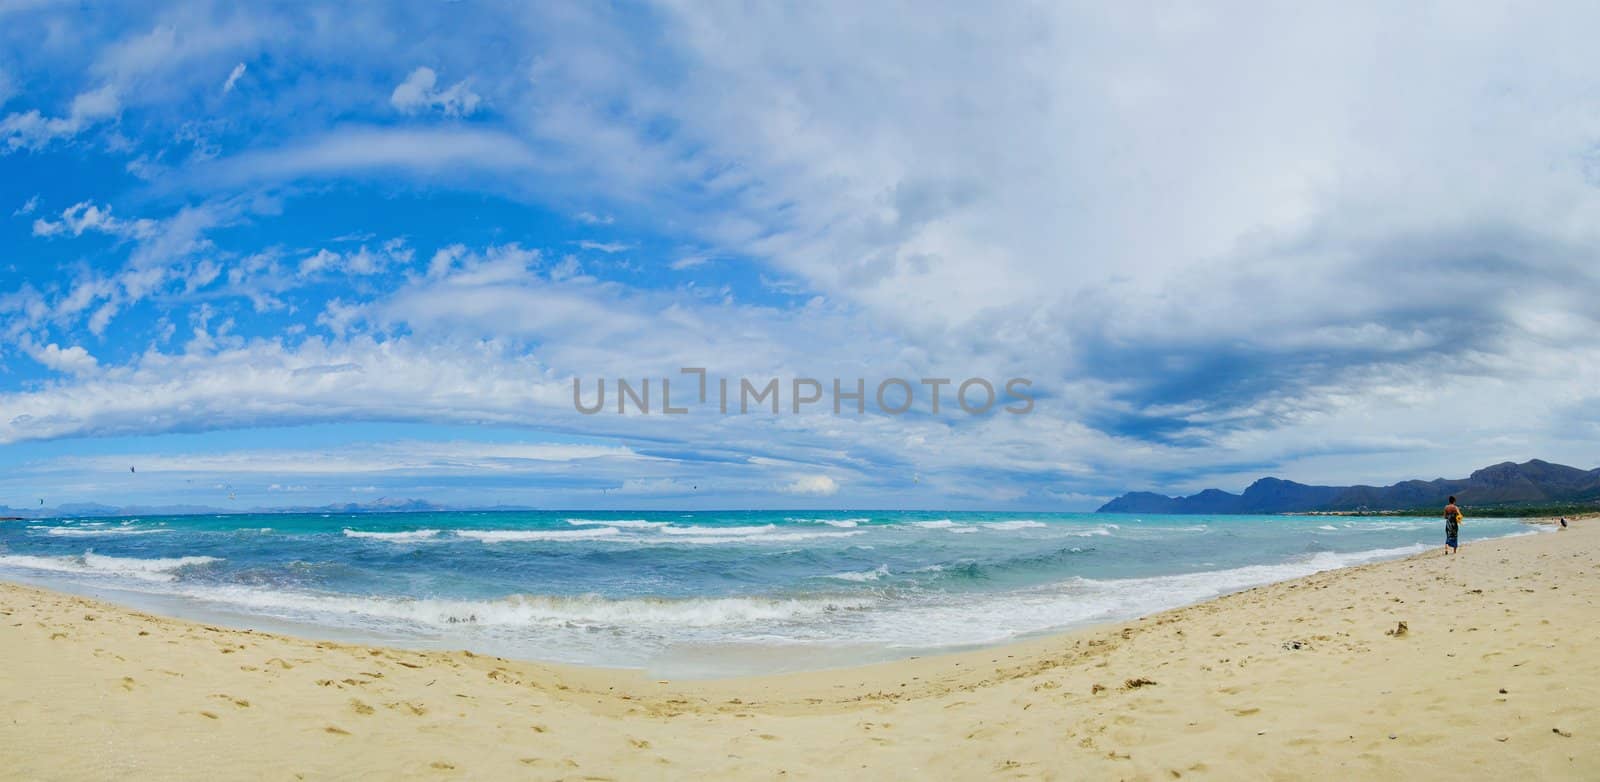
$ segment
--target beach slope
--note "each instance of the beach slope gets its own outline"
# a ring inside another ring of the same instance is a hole
[[[707,682],[658,682],[631,672],[539,665],[464,653],[413,652],[304,640],[149,616],[89,599],[0,583],[0,777],[27,779],[417,778],[1153,779],[1202,778],[1600,778],[1600,520],[1565,531],[1473,544],[1451,559],[1433,551],[1405,560],[1319,574],[1128,622],[989,650],[845,670]]]

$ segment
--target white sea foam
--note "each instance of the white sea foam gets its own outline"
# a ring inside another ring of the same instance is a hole
[[[1001,642],[1021,636],[1089,623],[1144,615],[1255,586],[1296,578],[1326,570],[1403,556],[1428,550],[1427,544],[1349,553],[1322,552],[1282,563],[1194,573],[1127,579],[1099,579],[1071,578],[1051,584],[972,597],[945,595],[894,605],[894,610],[870,611],[851,617],[857,621],[847,625],[835,622],[826,629],[829,643],[860,642],[902,648],[931,648]]]
[[[642,538],[633,540],[648,543],[681,545],[706,545],[788,543],[811,540],[852,537],[865,534],[866,530],[848,530],[844,531],[784,532],[765,534],[753,534],[722,536],[708,534],[648,539]]]
[[[1343,526],[1350,529],[1378,531],[1389,530],[1413,530],[1424,529],[1437,525],[1442,526],[1442,516],[1441,521],[1423,520],[1395,521],[1362,521],[1346,522]]]
[[[854,582],[862,582],[875,581],[891,575],[886,563],[874,569],[865,571],[835,573],[825,577],[840,580]]]
[[[564,520],[567,524],[577,526],[607,526],[621,528],[639,528],[644,529],[668,526],[671,522],[662,522],[639,519],[619,520],[604,520],[577,518],[568,518]]]
[[[414,542],[439,539],[442,533],[440,529],[423,529],[411,531],[402,531],[388,532],[355,530],[346,528],[342,531],[344,536],[352,538],[377,540],[398,543]]]
[[[591,529],[565,530],[457,530],[454,534],[459,537],[488,543],[550,541],[578,541],[608,538],[621,534],[620,530],[613,527],[602,527]]]
[[[999,530],[1008,530],[1038,528],[1043,528],[1048,525],[1034,520],[1009,520],[1011,521],[991,522],[981,522],[979,525],[985,528]]]
[[[1339,528],[1332,525],[1321,525],[1316,528],[1320,530],[1331,531],[1338,531]]]
[[[870,522],[870,518],[826,519],[818,518],[791,518],[784,519],[787,521],[795,523],[801,523],[822,524],[835,527],[844,528],[854,528],[861,524]]]
[[[170,532],[170,529],[160,528],[106,527],[85,528],[42,527],[35,526],[30,529],[44,529],[45,533],[55,536],[81,537],[127,535],[140,535],[164,533]]]
[[[1118,526],[1113,524],[1103,524],[1091,527],[1083,528],[1066,528],[1062,530],[1062,534],[1069,536],[1082,537],[1103,537],[1113,535]]]
[[[728,526],[667,526],[660,529],[663,534],[678,536],[738,536],[761,535],[776,532],[778,528],[773,523],[764,525]]]
[[[217,558],[206,556],[145,559],[107,556],[86,552],[79,556],[48,556],[6,555],[0,556],[0,566],[25,568],[30,570],[66,573],[132,577],[143,581],[168,582],[178,579],[177,570],[223,561]]]
[[[948,519],[908,522],[907,526],[925,529],[942,529],[954,534],[970,534],[978,532],[979,528],[958,523]]]
[[[336,617],[342,624],[359,617],[394,620],[427,625],[539,626],[560,628],[645,627],[674,628],[708,628],[759,623],[782,623],[870,607],[875,601],[864,598],[837,599],[817,598],[778,599],[746,597],[670,599],[649,598],[611,599],[595,596],[549,596],[517,595],[495,600],[456,600],[368,597],[321,594],[231,586],[188,590],[187,594],[198,599],[262,611],[304,615]]]

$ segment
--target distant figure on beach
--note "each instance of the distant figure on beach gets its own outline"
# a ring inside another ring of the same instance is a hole
[[[1446,523],[1446,555],[1452,555],[1458,552],[1458,541],[1459,525],[1463,515],[1456,503],[1456,496],[1450,496],[1444,511],[1444,516]]]
[[[1564,516],[1560,518],[1560,528],[1564,530],[1569,526],[1567,520]]]

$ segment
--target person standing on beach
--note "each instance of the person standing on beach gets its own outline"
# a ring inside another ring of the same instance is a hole
[[[1458,540],[1459,526],[1462,514],[1456,503],[1456,496],[1449,496],[1448,503],[1444,509],[1444,516],[1446,524],[1446,554],[1451,555],[1458,552]]]

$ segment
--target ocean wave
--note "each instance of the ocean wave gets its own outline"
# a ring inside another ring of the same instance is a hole
[[[78,556],[0,555],[0,566],[18,567],[32,570],[80,574],[120,576],[155,582],[176,581],[180,570],[224,561],[216,557],[194,556],[146,559],[108,556],[86,552]]]
[[[630,539],[630,542],[679,545],[708,545],[786,543],[835,538],[847,538],[865,534],[866,530],[846,530],[841,531],[789,532],[778,532],[767,534],[750,534],[730,536],[702,535],[693,535],[648,539],[642,538]]]
[[[825,519],[821,518],[798,518],[788,517],[785,521],[796,523],[801,523],[820,524],[842,528],[854,528],[861,524],[871,522],[870,518]]]
[[[854,582],[860,582],[875,581],[892,575],[886,563],[874,569],[864,571],[835,573],[824,577],[833,579]]]
[[[34,526],[29,529],[43,529],[46,534],[56,536],[81,537],[127,535],[139,535],[165,533],[172,532],[168,528],[101,527],[85,528],[50,527]]]
[[[930,521],[917,521],[907,522],[906,525],[916,527],[934,529],[946,529],[962,526],[949,519],[942,519]]]
[[[1118,525],[1112,524],[1104,524],[1084,529],[1068,529],[1063,531],[1064,535],[1079,537],[1101,537],[1113,535],[1115,530],[1119,529]]]
[[[1307,576],[1315,573],[1422,553],[1434,547],[1429,544],[1416,543],[1407,546],[1349,552],[1321,551],[1296,557],[1280,563],[1256,565],[1220,570],[1126,579],[1078,579],[1083,583],[1121,590],[1172,589],[1182,592],[1193,591],[1195,600],[1249,587]]]
[[[671,523],[639,519],[617,520],[605,520],[578,518],[566,518],[565,523],[576,526],[608,526],[620,528],[637,528],[646,529],[666,526]]]
[[[663,534],[679,536],[693,536],[697,535],[714,536],[738,536],[761,535],[776,532],[777,526],[773,524],[764,525],[726,526],[666,526],[659,529]]]
[[[1010,521],[990,522],[981,522],[980,526],[990,529],[1001,530],[1028,529],[1033,528],[1043,528],[1048,525],[1034,520],[1008,520]]]
[[[668,599],[664,598],[611,599],[593,595],[575,596],[517,595],[492,600],[460,600],[397,598],[332,595],[238,587],[220,587],[189,591],[193,598],[256,610],[339,617],[346,622],[353,615],[433,626],[462,625],[603,628],[653,627],[670,628],[715,628],[720,626],[783,623],[872,607],[876,601],[864,598],[773,598],[737,597]]]
[[[594,540],[613,537],[621,534],[621,530],[614,527],[601,527],[592,529],[564,530],[457,530],[453,533],[458,537],[489,543],[547,541],[575,541]]]
[[[961,592],[940,593],[930,599],[892,605],[893,610],[865,612],[854,626],[829,628],[832,643],[858,641],[900,648],[935,648],[1000,642],[1079,625],[1143,616],[1252,587],[1283,581],[1327,570],[1404,556],[1428,550],[1426,543],[1411,546],[1344,553],[1320,552],[1279,563],[1172,575],[1118,579],[1071,578],[1037,586],[981,594],[975,599],[964,599]],[[972,563],[945,564],[938,573],[955,577],[983,577],[983,569]]]
[[[1367,531],[1418,530],[1436,526],[1442,526],[1442,518],[1440,521],[1424,520],[1400,521],[1370,521],[1346,522],[1342,525],[1348,529]]]
[[[384,532],[376,531],[364,531],[345,528],[342,533],[346,537],[361,539],[369,539],[399,543],[437,539],[442,535],[442,530],[432,529],[424,529],[409,531]]]

